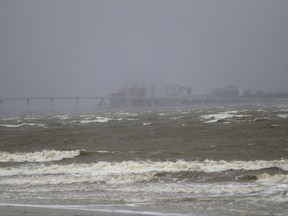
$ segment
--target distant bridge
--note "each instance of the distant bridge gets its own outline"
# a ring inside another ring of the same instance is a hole
[[[36,100],[47,100],[50,104],[50,112],[52,112],[53,111],[54,103],[55,100],[74,100],[76,109],[77,111],[79,108],[79,101],[82,100],[100,100],[99,106],[103,106],[105,105],[104,102],[105,100],[109,99],[109,97],[91,96],[67,96],[63,97],[28,97],[10,98],[1,98],[0,101],[0,114],[2,114],[4,110],[4,104],[10,101],[22,101],[26,103],[26,112],[28,112],[30,111],[30,107],[31,101]]]
[[[48,103],[47,107],[50,112],[54,112],[54,103],[56,100],[61,101],[69,100],[74,101],[75,108],[74,111],[79,112],[80,102],[85,100],[96,101],[93,105],[94,108],[99,108],[102,110],[105,108],[130,108],[153,107],[171,107],[201,105],[221,105],[237,103],[244,103],[248,104],[255,103],[269,103],[273,102],[288,103],[288,98],[260,98],[238,97],[213,97],[210,95],[190,95],[188,96],[181,96],[159,97],[118,97],[112,96],[108,97],[96,96],[77,96],[55,97],[30,97],[8,98],[0,98],[0,114],[4,114],[4,108],[11,106],[8,101],[23,101],[26,106],[22,107],[21,111],[27,113],[31,112],[30,110],[32,101],[47,101]]]
[[[26,109],[24,104],[21,110],[27,113],[31,112],[31,106],[32,108],[31,101],[46,101],[49,102],[47,106],[49,110],[49,103],[50,105],[50,112],[54,112],[54,103],[57,99],[59,101],[70,100],[74,101],[75,107],[75,112],[79,111],[79,107],[80,101],[87,100],[98,100],[94,107],[103,108],[101,109],[108,108],[124,108],[159,107],[167,107],[172,106],[170,107],[176,106],[192,104],[203,104],[211,102],[211,97],[207,95],[191,95],[187,96],[153,97],[125,97],[112,96],[108,97],[96,96],[76,96],[54,97],[29,97],[7,98],[0,98],[0,114],[4,114],[4,108],[8,107],[10,101],[21,101],[26,104]]]

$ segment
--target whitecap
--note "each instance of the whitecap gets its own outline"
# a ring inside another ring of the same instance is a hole
[[[15,128],[25,126],[36,126],[46,128],[46,125],[39,123],[22,123],[20,124],[0,124],[0,127]]]
[[[65,159],[72,158],[79,156],[81,151],[79,150],[68,151],[50,150],[44,150],[40,152],[22,152],[16,153],[0,152],[0,162],[42,162],[57,161]]]
[[[80,120],[81,125],[82,124],[93,123],[106,123],[112,120],[112,118],[104,117],[96,117],[96,119],[88,119]]]
[[[56,115],[55,117],[60,119],[61,120],[67,120],[71,118],[69,115]]]
[[[19,117],[8,117],[0,119],[6,121],[11,121],[18,120],[21,118]]]
[[[104,161],[96,163],[86,164],[51,165],[37,164],[11,168],[0,168],[0,172],[2,176],[21,175],[61,174],[68,175],[93,176],[115,175],[138,174],[148,174],[162,172],[176,172],[187,171],[211,173],[232,170],[258,170],[270,168],[277,168],[288,172],[288,160],[277,160],[267,161],[263,160],[251,161],[227,161],[223,160],[219,161],[210,160],[200,161],[184,161],[180,160],[175,162],[168,161],[162,162],[140,161],[105,162]],[[56,151],[40,152],[34,153],[35,157],[39,158],[40,153],[42,159],[46,158],[41,155],[53,155],[47,158],[55,160],[58,154],[64,155],[66,156],[61,158],[66,158],[78,156],[80,153],[80,149],[75,151]],[[30,156],[29,154],[24,154],[26,159]],[[3,154],[1,158],[5,158]],[[40,159],[35,161],[42,160]],[[33,153],[31,153],[32,157]]]
[[[252,121],[256,122],[261,121],[266,121],[271,119],[268,117],[258,117],[260,118],[256,118]]]
[[[158,113],[159,116],[167,116],[169,114],[167,113]]]
[[[136,117],[139,115],[137,113],[123,112],[119,112],[115,114],[117,117]]]
[[[242,115],[236,114],[239,112],[237,111],[231,111],[227,112],[222,112],[215,114],[202,115],[201,114],[200,119],[208,120],[209,121],[204,121],[204,123],[214,123],[222,120],[234,118],[237,117],[235,118],[240,118],[250,116],[248,115]]]
[[[21,127],[25,125],[25,123],[20,123],[22,124],[0,124],[0,127],[14,128]]]
[[[278,117],[281,118],[288,118],[288,114],[278,114]]]
[[[267,173],[263,173],[257,176],[257,182],[265,183],[270,184],[288,184],[288,175],[283,174],[279,174],[271,175]],[[287,186],[288,188],[288,185]]]

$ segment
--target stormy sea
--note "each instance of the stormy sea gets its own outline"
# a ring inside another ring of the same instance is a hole
[[[163,109],[154,110],[118,111],[81,113],[6,115],[0,116],[0,205],[23,205],[86,210],[129,214],[150,215],[232,216],[245,215],[255,216],[264,215],[288,216],[288,105],[258,105]]]

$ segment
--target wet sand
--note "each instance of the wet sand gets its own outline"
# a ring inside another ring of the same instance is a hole
[[[4,206],[0,206],[0,215],[7,216],[24,216],[22,215],[29,216],[117,216],[122,216],[127,215],[132,216],[141,215],[141,214],[129,212],[125,213],[109,211],[108,209],[106,213],[105,210],[85,210],[71,209],[51,208],[37,207],[15,206],[8,205]],[[150,214],[146,214],[144,215],[148,215]]]

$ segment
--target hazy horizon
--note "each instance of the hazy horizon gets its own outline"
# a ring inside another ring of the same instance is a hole
[[[143,1],[137,0],[64,0],[60,1],[54,0],[47,1],[41,0],[0,0],[0,98],[15,97],[58,96],[106,96],[119,89],[129,86],[158,86],[171,85],[192,86],[193,94],[210,93],[214,88],[232,85],[253,91],[288,91],[288,29],[286,23],[288,19],[288,1],[280,0],[271,1],[267,0],[221,0],[217,1],[209,0],[147,0]]]

